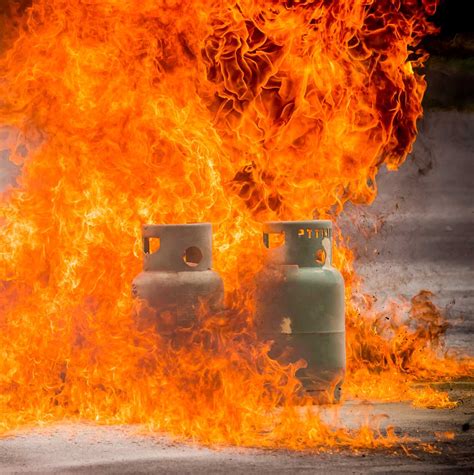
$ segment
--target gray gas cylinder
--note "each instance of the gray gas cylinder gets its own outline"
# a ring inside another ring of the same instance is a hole
[[[177,330],[191,325],[195,322],[199,305],[203,303],[213,310],[221,308],[224,294],[222,278],[212,268],[212,228],[210,223],[194,223],[192,224],[170,224],[144,225],[142,229],[144,258],[143,271],[133,280],[132,291],[134,296],[143,300],[148,304],[141,312],[140,319],[141,324],[155,324],[161,334],[172,334]]]
[[[283,363],[295,362],[299,359],[306,359],[307,367],[299,370],[297,374],[306,391],[320,402],[335,402],[339,400],[346,366],[345,343],[344,284],[341,273],[331,265],[332,241],[332,221],[315,220],[295,222],[269,222],[264,225],[263,235],[264,243],[267,249],[267,260],[266,265],[258,277],[258,286],[255,325],[260,338],[274,341],[270,355]]]

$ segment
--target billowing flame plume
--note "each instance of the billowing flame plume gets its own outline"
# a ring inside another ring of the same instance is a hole
[[[236,2],[221,0],[34,0],[32,5],[13,5],[1,19],[0,94],[1,139],[11,148],[10,160],[22,167],[16,186],[2,194],[0,221],[0,425],[7,430],[20,424],[78,417],[105,423],[146,422],[153,428],[208,443],[313,448],[350,445],[357,447],[393,444],[392,432],[383,436],[364,427],[360,430],[332,429],[322,423],[317,414],[296,409],[306,401],[299,394],[296,366],[282,367],[267,356],[268,344],[257,343],[252,330],[252,281],[260,263],[261,221],[337,217],[346,202],[369,204],[376,195],[376,173],[383,163],[394,169],[404,161],[414,141],[426,81],[417,71],[426,59],[418,45],[423,36],[435,31],[426,18],[436,9],[434,0],[243,0]],[[347,279],[349,372],[346,393],[393,400],[410,398],[420,404],[449,405],[445,395],[410,389],[415,379],[457,377],[469,371],[472,363],[437,354],[437,338],[445,328],[441,318],[424,293],[413,300],[411,327],[403,323],[401,306],[389,311],[390,319],[372,312],[368,299],[354,297],[353,256],[340,235],[334,261]],[[186,330],[187,348],[175,349],[153,332],[137,330],[129,283],[141,269],[140,224],[197,222],[214,222],[215,267],[225,279],[228,311],[212,316],[204,306],[195,328]]]

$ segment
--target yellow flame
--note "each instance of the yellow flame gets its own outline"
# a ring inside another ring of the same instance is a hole
[[[405,160],[415,138],[425,81],[415,70],[427,59],[417,48],[422,36],[435,31],[425,18],[434,11],[435,2],[343,0],[271,1],[190,1],[36,0],[24,11],[14,9],[2,19],[0,70],[0,122],[13,137],[12,161],[22,167],[16,186],[2,194],[0,249],[0,397],[1,429],[64,418],[83,418],[102,423],[148,423],[152,429],[204,442],[298,449],[390,446],[397,440],[392,430],[384,434],[365,426],[357,430],[330,428],[314,411],[297,409],[308,402],[299,395],[298,364],[283,367],[268,357],[269,344],[257,341],[251,329],[253,276],[258,267],[262,220],[325,218],[341,212],[345,202],[370,203],[376,195],[375,177],[382,162],[394,169]],[[183,330],[186,348],[176,349],[153,331],[141,331],[136,327],[129,283],[141,268],[139,225],[145,222],[172,223],[207,221],[214,222],[215,267],[225,279],[227,311],[212,315],[203,306],[193,329]],[[407,397],[422,404],[447,405],[444,396],[433,395],[429,402],[407,390],[416,378],[457,376],[472,372],[472,362],[438,355],[436,345],[443,328],[441,317],[424,293],[413,301],[414,330],[395,320],[389,326],[371,308],[369,299],[358,302],[352,298],[357,279],[352,268],[353,256],[339,232],[334,261],[345,277],[348,309],[348,391],[361,396],[395,400]]]

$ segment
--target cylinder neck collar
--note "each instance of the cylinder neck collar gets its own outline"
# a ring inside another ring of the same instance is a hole
[[[146,224],[142,228],[144,259],[144,271],[173,271],[177,272],[209,270],[212,266],[212,227],[210,223],[193,223],[189,224]]]
[[[292,221],[268,222],[264,224],[263,235],[264,246],[268,249],[268,256],[271,263],[289,265],[297,265],[301,267],[322,267],[331,265],[332,255],[332,222],[328,220],[309,220],[307,221]]]

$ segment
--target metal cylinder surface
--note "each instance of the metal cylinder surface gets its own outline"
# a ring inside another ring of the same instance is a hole
[[[218,309],[222,305],[224,292],[222,279],[212,268],[212,226],[208,223],[173,225],[166,224],[152,225],[144,225],[142,229],[144,257],[143,271],[133,280],[132,291],[134,296],[145,301],[147,305],[140,314],[141,324],[153,323],[161,334],[172,334],[177,330],[190,326],[196,321],[196,316],[199,305],[203,303],[212,309]]]
[[[266,265],[258,277],[257,309],[255,323],[260,338],[274,341],[270,355],[284,364],[302,359],[307,362],[307,367],[298,370],[297,374],[305,390],[320,402],[337,402],[340,398],[346,363],[345,346],[344,283],[341,273],[331,265],[332,243],[332,222],[319,220],[315,221],[285,222],[269,222],[264,225],[263,238],[268,256]]]

